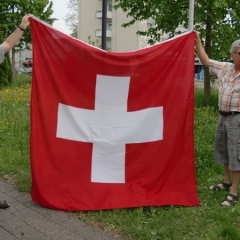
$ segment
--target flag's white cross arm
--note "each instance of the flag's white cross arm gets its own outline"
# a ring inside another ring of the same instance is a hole
[[[57,137],[70,140],[93,143],[91,182],[112,183],[125,183],[125,145],[132,143],[141,143],[162,140],[163,136],[163,107],[158,107],[150,108],[138,111],[131,112],[127,112],[127,102],[129,89],[130,77],[118,77],[97,75],[96,93],[95,102],[95,110],[88,110],[69,106],[59,103],[58,112],[57,133]]]

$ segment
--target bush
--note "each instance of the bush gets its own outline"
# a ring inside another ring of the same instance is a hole
[[[8,52],[7,55],[6,53],[4,57],[4,61],[0,66],[0,89],[4,88],[3,87],[8,85],[11,84],[12,80],[12,75],[11,64],[9,54]],[[1,44],[3,42],[3,38],[1,32],[0,34],[0,40]]]

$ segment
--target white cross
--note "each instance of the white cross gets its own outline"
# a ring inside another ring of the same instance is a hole
[[[125,144],[138,143],[158,141],[163,139],[163,107],[157,107],[131,112],[127,112],[127,104],[130,80],[130,77],[121,77],[97,75],[95,106],[95,110],[88,110],[69,106],[59,103],[58,112],[57,133],[57,137],[60,138],[76,141],[93,143],[91,178],[91,182],[112,183],[125,183]]]

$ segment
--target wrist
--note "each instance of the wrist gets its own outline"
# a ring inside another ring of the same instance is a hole
[[[24,31],[27,29],[28,25],[22,23],[17,26],[21,29],[24,29]]]
[[[17,28],[22,31],[24,32],[26,29],[23,28],[19,25]]]

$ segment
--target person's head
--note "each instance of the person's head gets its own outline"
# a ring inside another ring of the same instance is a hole
[[[230,49],[230,54],[235,53],[239,50],[237,49],[240,48],[240,40],[237,40],[233,42]]]
[[[237,40],[233,42],[230,49],[230,54],[233,61],[236,66],[236,64],[240,65],[240,40]]]

